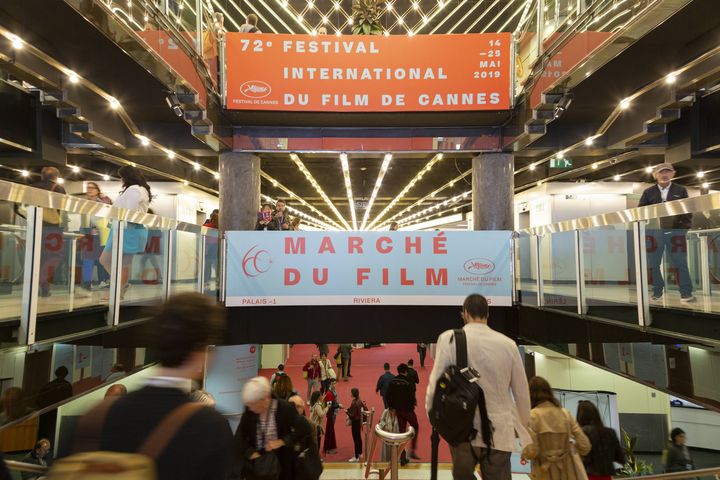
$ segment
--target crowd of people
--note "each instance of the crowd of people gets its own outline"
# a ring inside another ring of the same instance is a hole
[[[257,219],[255,229],[259,231],[265,230],[278,231],[294,231],[298,230],[300,223],[300,217],[292,217],[287,213],[286,202],[282,200],[278,200],[275,204],[274,209],[271,204],[263,204],[260,211],[257,214]]]
[[[155,467],[159,479],[318,479],[322,471],[322,456],[337,453],[336,421],[339,416],[350,429],[354,447],[350,463],[363,459],[363,429],[367,424],[368,407],[357,387],[352,388],[345,406],[337,391],[338,380],[351,378],[352,344],[339,344],[331,362],[329,344],[320,344],[301,369],[305,387],[298,390],[282,364],[270,378],[256,377],[245,383],[241,395],[246,408],[234,435],[226,418],[215,410],[212,396],[190,386],[201,379],[208,361],[206,346],[217,343],[224,334],[225,312],[209,297],[196,293],[184,293],[162,306],[151,320],[152,342],[161,367],[143,388],[129,393],[116,385],[106,391],[105,400],[80,419],[74,433],[74,452],[90,452],[108,462],[123,462],[123,456],[105,457],[106,452],[139,452]],[[615,430],[604,425],[597,407],[590,401],[580,401],[575,416],[561,406],[549,383],[541,377],[527,378],[515,341],[487,327],[489,308],[485,297],[471,294],[464,303],[462,336],[467,352],[467,366],[484,395],[484,407],[477,410],[468,440],[450,444],[453,479],[474,479],[478,464],[484,480],[511,480],[510,456],[519,440],[523,458],[531,463],[532,480],[608,480],[626,460]],[[402,464],[418,458],[417,439],[422,434],[416,413],[419,375],[412,358],[395,366],[395,374],[386,362],[374,388],[385,407],[378,421],[383,430],[399,433],[412,426],[416,432]],[[426,411],[432,413],[436,390],[447,378],[447,370],[458,363],[459,331],[449,330],[438,337],[425,398]],[[666,455],[666,471],[694,469],[683,431],[675,428]],[[14,421],[29,412],[18,400],[16,390],[10,389],[3,394],[0,422]],[[47,397],[67,398],[72,390],[63,366],[44,390]],[[25,460],[44,466],[52,462],[50,435],[40,438]],[[93,458],[78,454],[55,462],[57,472],[81,467]],[[111,379],[122,379],[126,372],[119,364],[111,373]],[[492,429],[484,429],[482,415],[486,413]],[[389,449],[383,448],[382,459],[389,460]],[[153,447],[148,439],[163,439]],[[427,345],[417,344],[419,354]]]

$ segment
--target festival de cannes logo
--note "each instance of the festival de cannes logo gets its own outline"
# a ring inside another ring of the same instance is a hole
[[[263,98],[267,96],[271,93],[271,89],[270,85],[262,81],[253,80],[245,82],[241,85],[240,90],[242,94],[249,98],[258,99]]]
[[[256,277],[266,272],[270,269],[272,262],[271,254],[266,250],[262,249],[258,249],[258,245],[254,245],[244,254],[242,261],[242,270],[247,277]]]
[[[495,268],[495,264],[491,260],[484,258],[474,258],[466,261],[463,266],[464,270],[469,273],[475,275],[484,275],[493,272]]]

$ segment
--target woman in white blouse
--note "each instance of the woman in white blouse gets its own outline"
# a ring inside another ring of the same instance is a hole
[[[119,169],[118,174],[122,181],[123,189],[119,196],[114,203],[114,206],[140,212],[147,213],[151,199],[151,190],[144,176],[140,170],[131,166],[124,166]],[[121,298],[123,298],[129,286],[130,269],[134,255],[145,251],[147,239],[147,230],[141,224],[128,223],[124,231],[121,282]],[[112,254],[113,231],[111,232],[106,245],[100,258],[100,262],[106,270],[110,273]]]

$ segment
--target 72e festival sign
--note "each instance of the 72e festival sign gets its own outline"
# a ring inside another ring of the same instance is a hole
[[[226,306],[314,305],[460,305],[467,295],[477,293],[484,294],[492,305],[509,306],[512,302],[511,231],[393,232],[292,232],[232,231],[227,233]]]
[[[508,110],[511,106],[511,33],[451,35],[328,36],[227,33],[226,54],[227,76],[227,109],[243,110],[367,112]]]

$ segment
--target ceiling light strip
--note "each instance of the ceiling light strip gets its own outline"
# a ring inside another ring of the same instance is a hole
[[[245,2],[262,21],[266,23],[273,32],[273,33],[277,34],[279,33],[271,23],[260,13],[259,9],[248,0],[245,0]],[[236,3],[234,2],[230,2],[234,4]]]
[[[485,17],[485,16],[489,14],[492,9],[498,4],[499,0],[494,0],[493,4],[489,7],[480,15],[477,18],[471,25],[468,29],[468,31],[471,29]],[[482,2],[478,2],[479,5]],[[509,1],[508,4],[510,3]]]
[[[331,210],[346,228],[348,230],[352,229],[345,219],[340,213],[329,197],[324,191],[296,153],[291,153],[290,158],[304,175],[308,181],[314,188]]]
[[[295,10],[289,3],[283,0],[275,0],[300,26],[305,32],[305,33],[309,34],[312,32],[305,26],[304,15],[301,21],[296,20],[300,17],[300,13]],[[290,29],[290,33],[296,33],[294,30]]]
[[[392,160],[392,154],[386,153],[384,157],[376,182],[367,205],[360,230],[365,230],[365,226],[367,222],[370,212],[374,203],[379,190],[382,184],[382,182]]]
[[[265,178],[267,181],[271,182],[273,186],[279,188],[284,191],[293,199],[298,201],[328,221],[328,223],[333,224],[339,230],[343,230],[343,227],[336,222],[334,220],[311,204],[306,201],[293,192],[288,188],[265,172],[261,170],[261,178]]]
[[[293,33],[293,31],[275,11],[275,10],[270,7],[264,0],[258,0],[270,13],[273,17],[275,17],[278,21],[288,32]]]
[[[240,27],[240,26],[235,20],[225,9],[220,3],[219,0],[213,0],[213,2],[224,15],[224,18],[227,18],[239,31]]]
[[[379,222],[396,203],[412,189],[417,182],[423,177],[426,172],[430,171],[434,164],[435,164],[443,159],[443,153],[438,153],[431,158],[427,163],[410,181],[396,197],[392,199],[388,205],[371,221],[367,228],[371,229]]]
[[[465,172],[452,179],[433,191],[418,200],[386,220],[380,227],[389,223],[398,217],[427,201],[434,198],[441,192],[447,188],[454,186],[455,182],[461,181],[472,173],[472,169],[470,169]],[[467,195],[464,193],[460,195]],[[428,208],[434,208],[432,206]]]
[[[514,12],[506,21],[504,24],[497,29],[497,33],[503,32],[504,30],[513,19],[519,14],[524,11],[526,5],[522,5],[519,9]],[[519,26],[520,22],[518,22]]]
[[[429,34],[433,34],[438,30],[439,30],[442,25],[464,6],[464,2],[458,2],[458,5],[447,15],[429,32]],[[481,3],[482,3],[482,0],[481,0],[477,2],[476,6]]]
[[[341,166],[343,174],[345,187],[348,200],[349,209],[351,214],[351,218],[353,226],[353,230],[358,230],[357,225],[357,220],[356,215],[355,204],[352,191],[348,157],[346,153],[342,153],[340,156]]]

